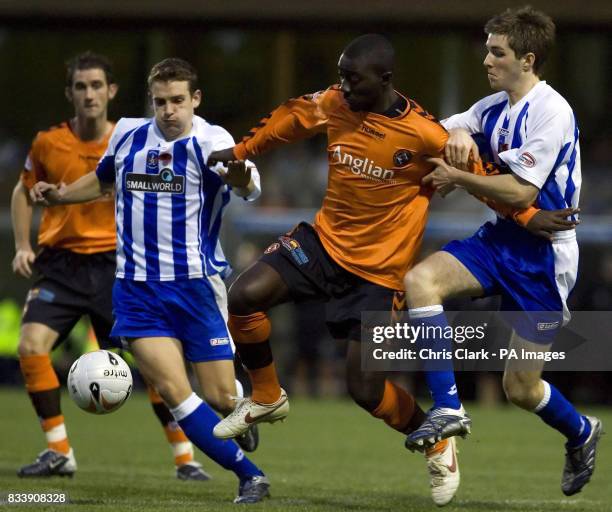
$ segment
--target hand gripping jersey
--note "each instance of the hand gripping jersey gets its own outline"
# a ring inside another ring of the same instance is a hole
[[[466,112],[452,116],[441,123],[448,129],[463,128],[482,141],[482,148],[491,161],[503,166],[540,189],[536,205],[542,209],[551,210],[578,206],[581,179],[579,131],[573,111],[565,99],[543,80],[537,84],[515,105],[510,106],[508,95],[502,91],[480,100]]]
[[[230,198],[230,189],[222,181],[218,172],[220,165],[210,168],[206,162],[211,151],[233,145],[233,139],[222,127],[212,125],[195,115],[190,136],[170,142],[166,141],[153,119],[121,119],[116,126],[107,150],[96,171],[101,182],[115,182],[117,199],[116,212],[117,234],[117,277],[139,281],[167,281],[198,278],[219,274],[223,276],[230,271],[219,241],[222,213]],[[252,174],[257,189],[247,199],[255,199],[260,192],[258,171],[253,167]]]
[[[441,156],[448,136],[444,128],[430,115],[412,100],[407,100],[407,107],[401,115],[391,118],[380,114],[350,111],[337,85],[325,91],[289,100],[263,119],[233,151],[238,159],[258,155],[278,145],[303,139],[318,133],[327,133],[329,169],[327,191],[321,208],[316,215],[314,226],[325,249],[336,262],[349,271],[371,282],[393,289],[403,289],[403,278],[407,270],[412,267],[422,240],[432,189],[421,187],[420,181],[433,167],[424,160],[429,156]],[[504,209],[504,215],[513,213],[513,209]]]
[[[69,124],[65,122],[46,131],[39,132],[33,142],[21,175],[22,184],[29,190],[38,180],[56,184],[61,183],[70,184],[86,174],[95,170],[97,164],[107,147],[110,134],[101,141],[82,141],[71,130]],[[38,245],[70,250],[77,253],[88,254],[110,251],[115,249],[114,201],[112,197],[103,197],[94,201],[82,204],[57,206],[44,208],[38,235]]]

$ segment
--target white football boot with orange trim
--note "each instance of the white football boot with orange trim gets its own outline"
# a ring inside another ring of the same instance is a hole
[[[456,442],[453,436],[436,444],[433,448],[426,450],[425,455],[427,462],[427,466],[430,477],[431,495],[435,504],[439,506],[443,506],[449,503],[455,495],[458,489],[460,482],[460,474],[457,457]]]

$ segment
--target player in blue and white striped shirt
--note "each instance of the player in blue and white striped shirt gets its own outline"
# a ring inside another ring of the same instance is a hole
[[[491,87],[498,92],[479,101],[466,112],[453,116],[441,123],[451,132],[445,153],[450,165],[439,159],[431,159],[437,168],[422,181],[437,187],[461,186],[474,195],[483,196],[519,208],[525,208],[534,203],[542,210],[563,210],[569,216],[548,239],[537,236],[502,218],[482,226],[473,237],[460,241],[453,241],[410,271],[405,280],[409,313],[412,321],[443,328],[448,325],[442,306],[444,301],[464,294],[475,297],[498,294],[502,297],[501,310],[523,312],[507,315],[513,328],[511,348],[540,354],[549,351],[555,335],[570,317],[566,302],[577,278],[578,247],[574,228],[581,182],[579,131],[574,113],[565,99],[540,78],[542,64],[554,40],[555,26],[547,15],[527,7],[508,11],[491,19],[485,26],[488,53],[484,61]],[[566,436],[566,462],[562,479],[562,491],[567,495],[576,494],[589,481],[594,469],[595,448],[601,432],[601,422],[597,418],[582,416],[555,387],[541,379],[544,357],[528,363],[507,362],[503,383],[506,394],[513,403],[540,416],[543,421]],[[468,433],[470,421],[461,405],[452,369],[425,373],[435,403],[423,425],[407,437],[406,447],[419,449],[444,437]],[[470,155],[479,155],[473,137],[479,141],[480,152],[487,155],[489,169],[499,174],[481,177],[464,171]]]
[[[148,82],[155,115],[150,119],[122,119],[118,122],[108,147],[95,172],[62,189],[40,182],[33,191],[34,198],[52,203],[72,203],[92,200],[116,187],[117,270],[113,296],[115,323],[111,334],[128,342],[140,370],[158,391],[191,441],[216,462],[236,473],[240,480],[237,503],[254,503],[268,495],[269,481],[233,441],[215,439],[211,431],[219,419],[212,409],[193,392],[184,367],[183,356],[192,363],[209,403],[227,415],[235,406],[231,395],[236,395],[233,361],[233,345],[227,326],[227,297],[222,277],[230,271],[219,242],[222,213],[230,198],[230,190],[250,201],[260,195],[259,174],[250,162],[230,162],[227,170],[220,164],[210,168],[206,163],[210,152],[235,144],[232,138],[223,128],[211,125],[193,113],[201,101],[196,72],[190,64],[179,59],[167,59],[152,67]]]

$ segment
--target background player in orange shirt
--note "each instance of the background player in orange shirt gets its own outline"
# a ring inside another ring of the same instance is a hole
[[[73,450],[69,443],[60,404],[59,382],[50,360],[49,352],[65,339],[79,319],[85,314],[89,316],[98,341],[103,344],[107,341],[112,325],[112,288],[115,270],[115,238],[114,199],[109,197],[81,205],[57,206],[44,208],[38,238],[39,252],[36,256],[29,242],[32,212],[28,191],[37,181],[43,179],[52,183],[69,183],[94,170],[105,150],[114,125],[108,121],[108,104],[118,92],[110,63],[105,57],[88,52],[77,56],[67,64],[66,98],[73,104],[75,115],[71,120],[39,133],[34,140],[20,180],[13,191],[11,206],[16,252],[13,262],[13,272],[30,279],[33,266],[39,274],[26,299],[19,342],[19,359],[27,390],[47,440],[47,447],[34,462],[21,468],[17,474],[21,477],[42,477],[54,475],[72,475],[77,468]],[[151,403],[173,449],[178,479],[207,480],[208,476],[193,458],[193,447],[155,390],[149,388]]]

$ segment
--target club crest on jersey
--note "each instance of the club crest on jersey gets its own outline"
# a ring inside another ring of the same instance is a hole
[[[405,149],[401,149],[396,151],[393,157],[393,162],[396,167],[405,167],[411,162],[412,158],[412,153]]]
[[[520,155],[518,159],[520,163],[521,163],[525,166],[531,168],[535,166],[536,164],[536,160],[534,156],[530,153],[529,152],[525,152]]]
[[[171,168],[164,168],[157,174],[127,173],[125,180],[125,190],[133,192],[139,191],[144,192],[163,193],[184,194],[185,190],[185,177],[175,175]]]
[[[146,166],[148,170],[153,170],[157,171],[158,167],[159,158],[159,154],[157,150],[149,150],[147,154],[146,165]]]

